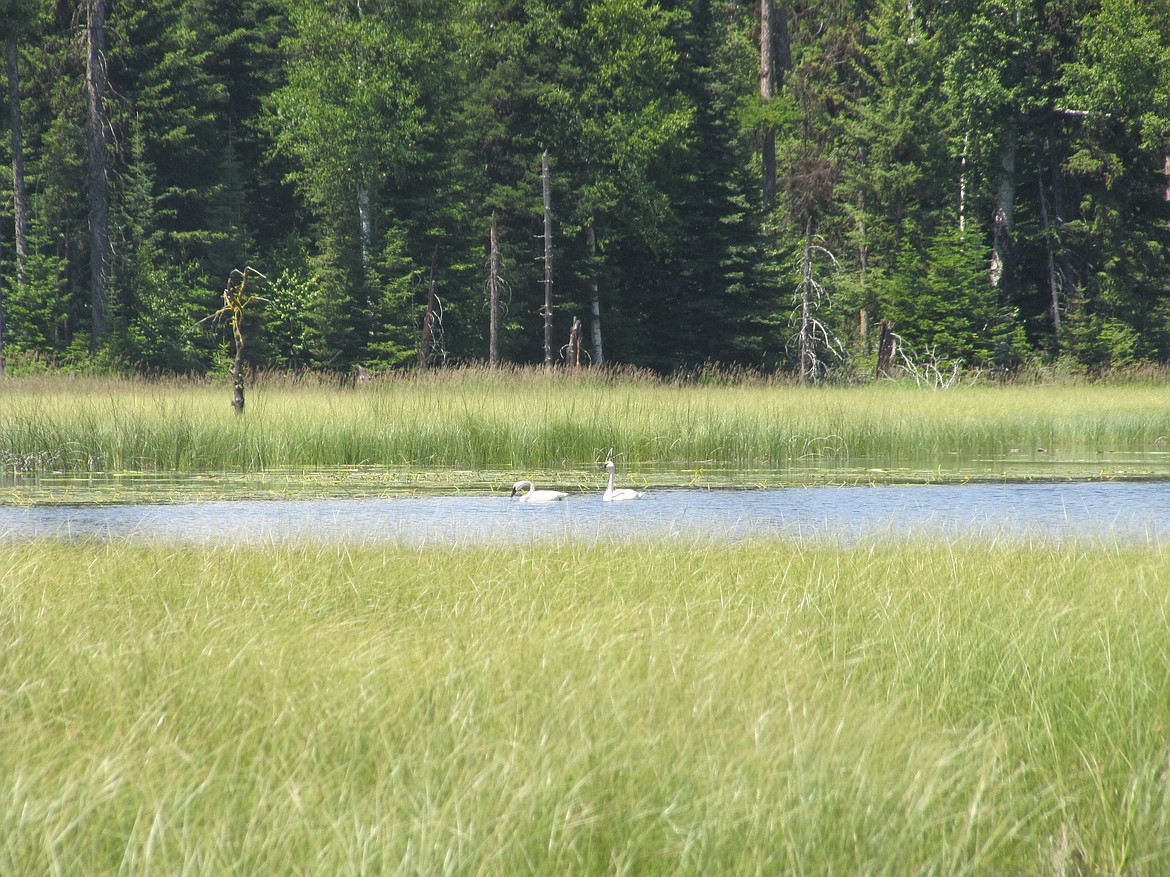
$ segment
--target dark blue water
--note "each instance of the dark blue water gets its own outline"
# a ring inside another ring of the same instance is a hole
[[[892,537],[967,536],[995,539],[1104,539],[1112,541],[1170,542],[1170,483],[1073,482],[1056,484],[823,487],[752,490],[660,489],[629,503],[602,503],[600,493],[580,494],[550,505],[525,505],[501,495],[405,497],[369,499],[214,501],[152,505],[68,506],[23,508],[0,505],[0,539],[44,538],[122,538],[216,544],[240,542],[318,541],[397,542],[451,546],[546,539],[587,541],[663,537],[738,539],[760,536],[847,541]]]

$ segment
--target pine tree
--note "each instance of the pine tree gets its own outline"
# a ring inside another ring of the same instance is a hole
[[[1074,118],[1076,131],[1064,166],[1079,196],[1078,215],[1066,225],[1066,244],[1072,256],[1074,286],[1069,303],[1069,351],[1082,362],[1092,367],[1124,365],[1170,355],[1170,209],[1167,156],[1170,152],[1170,7],[1161,0],[1147,6],[1134,0],[1107,0],[1083,24],[1085,31],[1077,58],[1064,67],[1064,109]]]

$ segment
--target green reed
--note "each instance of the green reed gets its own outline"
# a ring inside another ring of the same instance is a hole
[[[1170,387],[1158,383],[1006,386],[983,384],[938,391],[893,384],[811,388],[754,380],[728,381],[711,384],[662,381],[643,376],[588,373],[582,376],[519,370],[462,369],[418,376],[387,377],[364,386],[268,377],[249,388],[245,415],[235,416],[223,386],[201,381],[44,377],[0,380],[0,464],[5,470],[74,471],[254,471],[279,467],[376,466],[562,470],[585,466],[613,448],[626,462],[659,465],[701,465],[747,469],[863,460],[893,466],[910,459],[1078,448],[1093,454],[1162,447],[1170,436]]]
[[[1170,804],[1166,562],[1162,548],[964,543],[834,546],[763,541],[732,545],[648,541],[607,546],[543,545],[458,550],[351,546],[188,547],[38,542],[0,545],[0,713],[5,731],[0,747],[0,873],[13,874],[732,874],[745,873],[984,874],[1165,873],[1170,863]]]

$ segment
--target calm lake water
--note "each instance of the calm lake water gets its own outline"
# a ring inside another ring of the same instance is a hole
[[[603,504],[598,493],[572,495],[561,503],[526,505],[502,495],[449,495],[341,499],[201,501],[164,504],[0,507],[0,540],[38,537],[160,540],[202,544],[295,541],[395,542],[450,546],[549,539],[589,541],[647,537],[738,539],[757,536],[852,541],[878,537],[975,536],[980,538],[1041,540],[1078,538],[1146,542],[1170,542],[1170,482],[1073,482],[1065,483],[821,487],[745,490],[662,489],[649,491],[642,500]]]

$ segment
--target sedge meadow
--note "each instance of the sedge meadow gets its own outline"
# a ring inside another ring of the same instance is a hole
[[[612,450],[623,468],[661,486],[769,486],[836,480],[849,481],[926,480],[1004,477],[989,461],[1017,460],[1012,477],[1170,477],[1170,379],[963,385],[942,392],[894,382],[854,387],[811,387],[716,375],[705,381],[656,380],[637,373],[546,374],[538,370],[473,368],[416,375],[391,374],[368,385],[348,385],[311,376],[270,376],[249,387],[245,415],[233,417],[223,381],[45,376],[0,382],[0,477],[30,476],[10,486],[17,501],[36,475],[217,474],[228,487],[280,473],[286,493],[314,492],[316,472],[326,472],[329,490],[346,489],[348,474],[385,476],[369,489],[501,489],[522,476],[574,487],[595,480],[597,463]]]
[[[3,714],[0,874],[175,874],[1163,874],[1170,865],[1170,669],[1166,545],[929,538],[863,541],[636,539],[590,544],[548,541],[465,547],[328,544],[181,545],[114,540],[10,540],[0,543],[0,708]],[[316,496],[328,470],[338,491],[500,490],[516,476],[580,485],[610,447],[654,485],[951,478],[945,459],[1000,460],[1013,451],[1027,457],[1012,477],[1167,478],[1170,394],[1164,381],[956,387],[943,392],[893,385],[808,389],[763,381],[669,382],[619,375],[580,378],[475,371],[346,387],[286,378],[250,386],[247,412],[236,418],[221,383],[50,377],[0,381],[0,444],[7,502],[122,501],[111,491],[53,484],[54,476],[206,472],[247,492],[265,472],[282,471],[281,492],[297,495],[299,468]],[[954,469],[956,479],[976,477],[976,465]],[[172,498],[154,487],[134,497]]]

